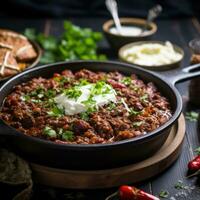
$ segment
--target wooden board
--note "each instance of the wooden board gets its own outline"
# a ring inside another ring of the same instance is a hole
[[[184,138],[185,132],[185,122],[184,117],[182,114],[179,119],[177,124],[173,127],[168,138],[165,143],[159,151],[151,157],[145,160],[135,164],[113,169],[103,170],[85,171],[81,171],[57,169],[39,165],[31,163],[31,165],[33,172],[33,177],[35,181],[41,184],[63,188],[84,189],[103,188],[107,188],[117,186],[124,184],[134,183],[143,181],[160,173],[172,164],[178,157],[180,153]]]

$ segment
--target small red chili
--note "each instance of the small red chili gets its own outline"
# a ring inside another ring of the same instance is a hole
[[[125,185],[124,185],[119,188],[119,192],[120,200],[159,200],[159,198],[147,193],[142,190],[138,189],[137,188]]]
[[[195,171],[199,170],[200,168],[200,155],[197,156],[192,160],[188,163],[188,168],[189,170],[194,172]]]
[[[134,195],[133,192],[133,188],[130,186],[124,185],[120,187],[119,190],[119,195],[121,200],[132,200]]]
[[[144,192],[144,191],[131,186],[125,185],[121,186],[120,186],[119,190],[116,192],[107,197],[105,200],[111,200],[115,198],[117,195],[120,199],[121,200],[160,200],[159,198],[154,196],[151,194]]]

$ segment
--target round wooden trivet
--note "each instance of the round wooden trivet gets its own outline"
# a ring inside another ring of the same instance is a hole
[[[178,157],[180,153],[185,133],[185,122],[183,113],[178,120],[177,124],[173,127],[167,140],[160,150],[155,154],[151,157],[145,160],[135,164],[113,169],[104,170],[86,171],[81,171],[57,169],[39,165],[31,163],[31,165],[33,172],[33,177],[36,182],[47,185],[57,187],[79,189],[107,188],[117,186],[124,184],[134,183],[143,181],[160,173],[172,164]]]

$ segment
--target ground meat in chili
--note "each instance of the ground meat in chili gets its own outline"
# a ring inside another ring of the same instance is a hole
[[[0,118],[13,127],[27,135],[41,138],[53,141],[62,144],[86,144],[109,143],[132,138],[148,133],[156,129],[166,122],[171,118],[171,113],[169,102],[166,98],[162,96],[153,83],[146,83],[138,79],[136,75],[126,76],[118,72],[94,72],[84,69],[74,73],[70,70],[66,70],[61,73],[56,73],[50,79],[39,77],[15,86],[13,92],[6,97],[0,113]],[[61,94],[63,90],[73,87],[82,81],[86,81],[89,83],[95,83],[99,81],[103,81],[111,86],[115,90],[117,102],[111,102],[95,109],[91,109],[74,115],[66,115],[61,108],[56,105],[54,99],[57,95]]]

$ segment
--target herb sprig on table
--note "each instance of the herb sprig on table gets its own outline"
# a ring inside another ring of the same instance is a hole
[[[54,36],[47,36],[42,33],[37,33],[35,29],[29,28],[25,29],[24,35],[28,38],[39,43],[42,48],[43,48],[44,52],[40,62],[46,64],[44,63],[49,63],[58,61],[73,60],[106,60],[106,56],[102,54],[98,54],[97,51],[97,43],[102,40],[103,37],[101,33],[92,31],[92,29],[88,28],[82,28],[73,24],[69,21],[65,21],[64,24],[64,31],[62,35],[61,34],[59,38],[55,38]]]
[[[168,198],[169,194],[170,193],[166,190],[161,190],[159,194],[159,197],[164,198]]]
[[[187,120],[192,121],[197,121],[199,116],[199,113],[197,112],[192,111],[190,112],[186,112],[185,117]]]

